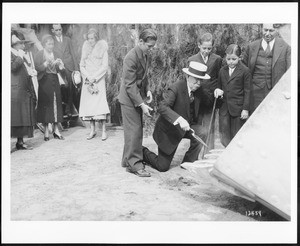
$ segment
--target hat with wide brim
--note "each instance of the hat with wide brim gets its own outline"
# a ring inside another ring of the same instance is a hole
[[[71,75],[72,79],[72,81],[75,87],[77,88],[78,85],[82,82],[81,77],[81,73],[78,71],[73,71]]]
[[[32,41],[24,39],[17,37],[14,33],[11,37],[11,45],[14,45],[20,43],[28,44],[33,43]]]
[[[201,63],[193,61],[191,61],[188,68],[184,68],[181,70],[187,74],[193,77],[201,79],[210,79],[210,76],[206,73],[207,71],[207,66]]]

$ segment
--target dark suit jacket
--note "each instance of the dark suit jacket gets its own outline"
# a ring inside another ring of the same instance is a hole
[[[201,87],[194,92],[195,101],[194,102],[195,107],[194,114],[194,118],[197,119],[199,111],[202,113],[210,112],[213,105],[214,99],[213,91],[217,88],[217,80],[220,68],[221,68],[222,64],[222,58],[219,56],[213,53],[212,52],[209,56],[206,66],[207,66],[207,74],[209,74],[211,78],[210,80],[203,80],[201,84]],[[188,60],[188,62],[194,61],[199,62],[203,64],[205,64],[201,55],[200,52],[195,55],[190,57]]]
[[[291,64],[291,48],[283,39],[279,38],[275,38],[275,42],[273,47],[272,72],[272,89],[274,86],[279,80],[286,71],[287,71]],[[262,39],[260,39],[251,43],[247,46],[243,56],[243,61],[246,66],[250,69],[252,75],[253,75],[259,49],[261,45]],[[255,83],[255,81],[252,82]]]
[[[124,59],[123,63],[123,67],[122,80],[119,94],[118,98],[120,103],[125,105],[130,106],[138,107],[143,101],[146,98],[147,92],[149,89],[149,85],[147,77],[147,72],[150,62],[148,58],[146,63],[146,60],[141,49],[137,46],[128,52]]]
[[[185,80],[181,80],[171,85],[164,95],[164,99],[160,104],[158,110],[160,115],[155,125],[155,128],[153,133],[153,137],[158,146],[161,150],[167,154],[171,154],[177,147],[179,143],[182,139],[186,132],[180,128],[179,124],[173,126],[173,124],[179,116],[184,117],[189,123],[190,115],[190,99],[188,94],[187,81]]]
[[[79,71],[79,66],[77,61],[76,60],[75,52],[70,38],[66,36],[63,36],[63,41],[61,46],[54,35],[53,37],[54,39],[54,51],[58,54],[58,58],[62,59],[63,62],[66,69],[67,69],[70,71]]]
[[[225,115],[229,112],[230,115],[235,117],[241,115],[242,110],[249,110],[250,102],[250,97],[251,77],[250,70],[240,62],[239,62],[231,76],[229,78],[229,68],[227,65],[222,68],[219,73],[218,82],[218,87],[224,91],[223,103],[220,109],[220,115]]]

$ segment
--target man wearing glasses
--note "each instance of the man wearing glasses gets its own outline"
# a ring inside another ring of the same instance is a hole
[[[291,64],[291,47],[282,39],[278,37],[276,27],[275,29],[274,24],[263,24],[262,35],[263,33],[263,38],[250,43],[247,47],[243,56],[243,61],[249,68],[251,72],[252,76],[253,87],[250,96],[250,114],[254,111],[280,79],[285,72],[287,71]]]
[[[61,24],[53,24],[52,27],[52,32],[54,36],[54,51],[61,57],[59,57],[63,62],[64,65],[66,69],[66,77],[65,77],[67,84],[61,87],[62,93],[62,99],[65,104],[65,114],[70,117],[72,116],[73,98],[73,89],[74,91],[72,80],[72,72],[75,71],[79,71],[79,66],[76,60],[75,52],[74,51],[71,40],[70,38],[62,34],[62,29]]]
[[[143,136],[142,120],[143,114],[151,118],[150,112],[152,109],[145,103],[150,103],[152,100],[152,93],[151,93],[147,77],[147,73],[150,62],[148,52],[155,46],[157,38],[156,32],[152,29],[146,29],[140,33],[138,45],[129,51],[125,57],[123,63],[122,81],[118,98],[121,105],[122,116],[124,132],[124,147],[122,161],[122,166],[127,168],[126,170],[140,177],[151,177],[150,173],[145,170],[145,166],[143,162],[142,144]]]

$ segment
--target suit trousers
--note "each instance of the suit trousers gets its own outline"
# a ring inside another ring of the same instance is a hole
[[[223,146],[226,147],[234,137],[236,134],[238,132],[245,122],[245,120],[241,120],[240,117],[240,116],[233,117],[228,113],[225,115],[221,115],[220,114],[219,119],[220,139]]]
[[[250,102],[251,108],[250,113],[253,113],[255,110],[260,104],[268,94],[268,93],[272,90],[268,88],[266,84],[265,85],[263,88],[259,87],[255,84],[253,83],[252,91],[250,95]]]
[[[169,170],[170,166],[171,163],[177,149],[177,148],[170,154],[169,155],[165,153],[159,148],[158,149],[158,155],[157,155],[146,148],[143,148],[143,160],[158,171],[163,172]],[[184,137],[190,139],[190,146],[183,159],[182,163],[185,162],[193,162],[197,160],[202,146],[195,138],[190,135],[190,134],[186,133]]]
[[[142,148],[143,135],[142,114],[142,109],[139,107],[128,106],[121,103],[121,108],[123,124],[124,134],[124,145],[122,161],[122,167],[127,167],[131,171],[136,171],[144,169]]]

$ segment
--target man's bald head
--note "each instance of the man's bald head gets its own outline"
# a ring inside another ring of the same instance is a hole
[[[277,34],[277,30],[274,26],[274,23],[264,23],[263,26],[263,38],[266,42],[270,42],[271,41],[275,38]]]

